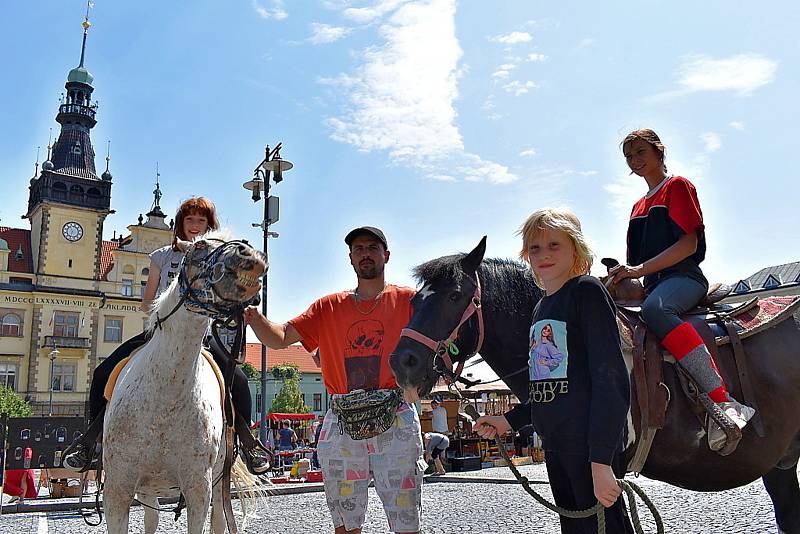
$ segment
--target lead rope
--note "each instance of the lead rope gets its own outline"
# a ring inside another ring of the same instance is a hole
[[[550,502],[539,494],[531,487],[528,479],[520,473],[511,460],[499,435],[495,435],[495,442],[503,458],[517,481],[529,495],[542,505],[564,517],[579,519],[597,515],[598,534],[606,534],[605,509],[602,504],[598,502],[592,507],[584,510],[576,511],[568,510]],[[630,481],[619,479],[617,481],[627,495],[632,523],[637,534],[644,534],[638,512],[635,497],[637,493],[649,510],[655,521],[658,534],[664,534],[664,526],[660,515],[655,505],[638,485]],[[464,411],[476,421],[480,416],[474,406],[466,404]],[[462,400],[460,393],[456,388],[456,395]]]

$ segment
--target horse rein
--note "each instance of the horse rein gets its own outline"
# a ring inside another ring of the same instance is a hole
[[[466,360],[478,353],[482,348],[484,337],[484,324],[481,306],[481,291],[480,280],[476,271],[474,280],[467,276],[476,286],[472,297],[460,320],[449,336],[445,340],[436,341],[417,330],[407,327],[401,331],[401,337],[407,337],[422,344],[432,350],[434,354],[433,365],[434,371],[444,378],[446,382],[451,383],[460,380],[471,384],[461,376]],[[451,356],[459,356],[459,350],[454,341],[458,336],[461,328],[474,314],[478,318],[478,340],[474,350],[457,363],[455,370],[453,368],[453,362]]]

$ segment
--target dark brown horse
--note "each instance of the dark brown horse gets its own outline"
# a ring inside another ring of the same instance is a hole
[[[797,476],[797,465],[800,454],[800,311],[794,317],[743,341],[750,363],[750,375],[765,433],[762,439],[748,426],[736,451],[729,456],[723,457],[709,450],[702,427],[692,412],[691,403],[684,393],[673,365],[664,364],[664,381],[671,391],[666,427],[657,433],[642,472],[645,476],[695,491],[718,491],[745,485],[761,477],[773,503],[777,523],[782,533],[800,534],[800,489]],[[528,393],[528,336],[533,310],[541,295],[528,268],[516,261],[484,259],[485,237],[472,252],[432,260],[416,268],[415,274],[422,287],[413,300],[414,312],[409,327],[435,340],[445,340],[459,322],[475,291],[476,275],[481,285],[485,340],[480,351],[482,357],[520,399],[526,401]],[[442,362],[427,345],[403,336],[391,357],[391,365],[400,385],[405,388],[416,388],[421,395],[427,395],[440,374]],[[474,316],[463,325],[456,340],[461,355],[473,351],[478,343],[477,320]],[[728,347],[720,347],[719,369],[728,384],[737,384],[733,357]],[[630,457],[636,444],[627,447],[625,453]]]

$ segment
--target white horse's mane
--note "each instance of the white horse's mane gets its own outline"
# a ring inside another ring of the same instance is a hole
[[[157,318],[165,313],[171,312],[171,307],[176,305],[174,297],[177,292],[176,288],[179,283],[179,276],[175,276],[169,286],[156,297],[151,305],[151,309],[147,322],[146,331],[152,333],[156,325]],[[191,243],[206,239],[213,239],[227,242],[234,238],[232,232],[226,228],[213,230],[195,238]]]

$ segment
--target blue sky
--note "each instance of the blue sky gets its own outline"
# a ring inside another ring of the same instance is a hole
[[[631,204],[646,191],[643,179],[628,175],[618,144],[630,129],[648,126],[658,131],[667,146],[669,171],[685,175],[696,183],[707,224],[708,253],[704,268],[711,280],[737,281],[765,266],[800,260],[795,172],[785,169],[797,151],[799,6],[794,2],[670,2],[658,1],[589,3],[508,1],[490,3],[446,0],[302,1],[253,0],[173,2],[96,0],[86,57],[100,105],[93,140],[101,169],[107,139],[111,139],[112,206],[117,212],[106,220],[106,239],[123,230],[151,206],[156,160],[160,165],[165,212],[173,213],[180,200],[192,194],[207,195],[217,203],[223,222],[239,235],[259,244],[260,232],[250,226],[262,213],[241,186],[262,156],[264,145],[283,141],[283,156],[296,166],[272,192],[281,197],[280,239],[270,240],[269,315],[280,322],[293,317],[318,296],[355,285],[342,237],[354,226],[372,223],[385,229],[392,254],[387,279],[411,285],[410,267],[439,255],[468,250],[488,234],[488,256],[514,257],[520,245],[516,230],[529,213],[544,206],[569,206],[578,214],[598,256],[624,256],[625,229]],[[0,133],[1,224],[21,227],[37,146],[46,147],[49,128],[57,135],[56,107],[68,71],[78,63],[84,2],[77,0],[15,2],[7,7],[0,35],[4,50],[4,127]]]

